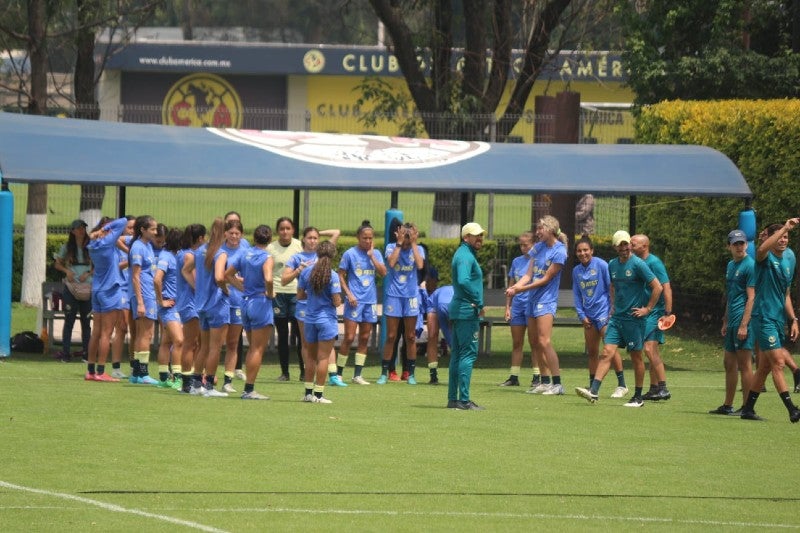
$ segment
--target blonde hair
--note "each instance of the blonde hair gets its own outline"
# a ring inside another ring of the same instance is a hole
[[[546,215],[539,219],[538,224],[543,228],[547,230],[552,232],[556,239],[562,242],[567,247],[569,240],[567,236],[560,229],[560,225],[558,220],[554,217],[550,215]]]

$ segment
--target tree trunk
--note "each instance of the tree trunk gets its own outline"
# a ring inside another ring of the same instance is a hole
[[[25,225],[23,268],[20,301],[24,305],[41,307],[41,284],[45,281],[47,218],[47,184],[30,184],[28,188],[28,201]],[[31,66],[30,95],[28,110],[29,114],[45,114],[47,109],[47,65],[46,42],[46,17],[45,0],[28,0],[29,52]],[[41,315],[36,319],[41,325]]]

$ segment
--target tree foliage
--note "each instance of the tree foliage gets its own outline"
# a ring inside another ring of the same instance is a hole
[[[628,82],[636,94],[636,103],[642,105],[666,100],[683,99],[705,100],[733,98],[775,98],[800,96],[800,55],[791,51],[790,0],[757,2],[746,0],[617,0],[617,10],[621,18],[625,40],[624,61],[630,72]]]

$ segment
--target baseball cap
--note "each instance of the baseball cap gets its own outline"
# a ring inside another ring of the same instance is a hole
[[[736,229],[731,231],[728,235],[728,244],[742,243],[746,243],[747,239],[745,234],[742,230]]]
[[[628,232],[623,230],[618,230],[620,231],[615,232],[612,238],[612,245],[616,247],[621,243],[624,242],[630,243],[631,238]]]
[[[73,220],[70,226],[70,229],[76,229],[80,227],[84,227],[84,228],[88,227],[88,224],[84,221],[80,219],[77,219]]]
[[[472,235],[474,236],[481,235],[485,233],[484,229],[476,222],[471,222],[466,224],[462,227],[461,234],[462,238],[468,235]]]

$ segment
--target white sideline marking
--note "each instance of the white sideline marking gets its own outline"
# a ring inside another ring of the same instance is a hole
[[[756,527],[786,529],[800,529],[800,525],[742,522],[707,520],[691,520],[664,518],[591,515],[558,515],[539,513],[466,512],[432,511],[428,512],[417,511],[357,510],[285,508],[210,508],[194,509],[170,508],[163,511],[231,513],[281,513],[347,515],[425,516],[439,516],[469,518],[562,519],[583,520],[587,521],[592,520],[690,525],[719,526],[749,528]],[[164,519],[172,522],[216,532],[220,530],[192,523],[139,511],[119,508],[123,512],[127,512]],[[69,495],[22,488],[24,490],[59,496],[90,503],[106,508],[115,506]],[[0,510],[37,510],[64,509],[64,507],[42,506],[2,506]],[[10,485],[0,482],[4,486]],[[83,509],[77,506],[76,510]]]
[[[189,521],[152,513],[136,509],[129,509],[120,506],[69,494],[22,486],[9,483],[0,480],[0,487],[14,490],[27,492],[79,502],[85,504],[92,505],[108,511],[123,513],[127,513],[163,521],[211,533],[228,533],[223,530],[197,523]],[[31,507],[32,510],[38,507]]]

